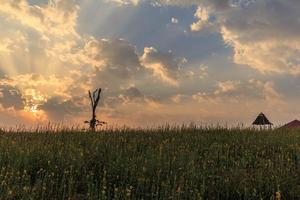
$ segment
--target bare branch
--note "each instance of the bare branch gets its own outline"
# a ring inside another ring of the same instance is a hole
[[[102,88],[98,89],[97,97],[95,101],[96,107],[98,105],[100,98],[101,89]]]
[[[94,104],[92,96],[90,90],[87,92],[89,93],[89,97],[91,102],[92,110],[94,108]]]
[[[95,104],[96,94],[98,90],[97,88],[93,93],[93,100]]]

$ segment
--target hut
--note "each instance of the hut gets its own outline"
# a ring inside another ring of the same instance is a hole
[[[288,123],[281,127],[279,128],[282,129],[300,129],[300,121],[299,120],[295,120],[293,121],[292,121]]]
[[[271,123],[265,115],[264,113],[260,113],[252,124],[252,125],[257,126],[259,126],[261,130],[262,127],[265,128],[265,126],[268,126],[271,130],[273,123]]]

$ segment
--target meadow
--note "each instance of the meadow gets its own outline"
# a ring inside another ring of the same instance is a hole
[[[94,133],[73,130],[25,132],[8,131],[0,133],[0,199],[164,199],[286,199],[300,199],[300,131],[277,130],[273,131],[261,131],[234,129],[212,128],[199,128],[192,126],[172,127],[166,126],[152,129],[109,129]]]

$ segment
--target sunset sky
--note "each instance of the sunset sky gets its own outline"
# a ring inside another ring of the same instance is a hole
[[[240,122],[249,125],[259,113],[264,112],[275,124],[283,124],[300,116],[300,1],[296,0],[0,0],[0,125],[31,124],[62,121],[67,124],[82,123],[90,118],[90,107],[87,92],[101,86],[103,90],[97,118],[111,123],[135,125],[143,125],[181,122],[236,124]]]

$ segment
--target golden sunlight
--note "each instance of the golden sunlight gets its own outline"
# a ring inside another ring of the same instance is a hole
[[[24,107],[24,109],[26,112],[37,113],[38,111],[38,105],[31,105],[33,106],[28,106]]]
[[[47,101],[47,98],[39,93],[37,90],[33,89],[29,89],[25,90],[25,96],[24,94],[25,99],[25,103],[24,110],[26,113],[30,114],[33,118],[41,120],[45,119],[45,115],[43,111],[39,109],[39,105],[41,105]]]

